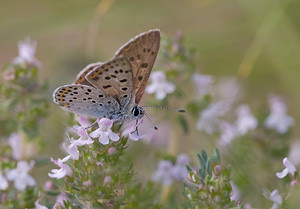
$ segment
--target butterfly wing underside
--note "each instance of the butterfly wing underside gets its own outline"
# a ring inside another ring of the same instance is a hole
[[[129,41],[118,50],[115,54],[115,56],[125,56],[131,64],[133,75],[134,84],[135,92],[135,102],[137,105],[140,101],[145,90],[150,74],[157,56],[160,44],[160,30],[156,29],[141,34],[137,36]]]
[[[86,80],[85,76],[91,71],[95,68],[101,65],[102,64],[103,64],[102,62],[98,62],[96,63],[92,63],[88,65],[82,70],[79,72],[77,76],[75,82],[74,80],[74,84],[79,84],[91,86],[91,84]]]
[[[90,86],[74,84],[69,85],[65,85],[58,88],[54,91],[53,96],[53,101],[59,105],[64,109],[75,113],[84,115],[95,118],[100,117],[108,117],[112,113],[116,113],[119,109],[119,105],[117,101],[113,98],[108,96],[103,92]]]
[[[134,95],[133,91],[134,87],[133,84],[133,80],[132,69],[130,64],[125,57],[116,57],[110,61],[107,62],[95,68],[86,75],[86,80],[96,88],[100,90],[109,96],[115,98],[119,102],[120,106],[123,110],[131,108],[131,104],[134,99]]]

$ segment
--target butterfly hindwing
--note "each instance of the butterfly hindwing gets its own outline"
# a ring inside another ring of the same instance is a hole
[[[103,92],[90,86],[74,84],[69,85],[65,85],[60,87],[55,90],[53,94],[53,98],[54,102],[61,106],[62,108],[75,113],[84,115],[95,118],[100,117],[109,117],[113,113],[118,112],[120,108],[118,102],[113,98],[108,96]]]
[[[102,64],[103,64],[102,62],[98,62],[96,63],[92,63],[88,65],[78,73],[78,74],[75,81],[74,80],[74,84],[79,84],[91,86],[91,84],[86,80],[85,76],[91,71],[95,68],[101,65]]]
[[[115,58],[95,68],[90,72],[86,76],[86,80],[96,88],[103,92],[107,95],[116,99],[120,104],[123,109],[130,108],[128,105],[130,104],[134,97],[133,88],[134,90],[133,83],[133,78],[131,66],[125,57],[115,57]]]
[[[133,73],[134,86],[135,90],[135,102],[137,105],[140,101],[145,90],[150,74],[157,56],[160,44],[160,30],[156,29],[141,34],[137,36],[129,41],[118,50],[115,54],[115,56],[124,56],[127,58],[131,65]]]

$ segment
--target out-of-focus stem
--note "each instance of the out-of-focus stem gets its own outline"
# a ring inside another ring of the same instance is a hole
[[[87,45],[86,52],[88,57],[93,57],[95,54],[95,50],[96,42],[100,25],[100,23],[102,18],[114,3],[116,1],[114,0],[102,0],[98,5],[95,11],[94,17],[90,24],[88,32],[87,41]]]
[[[168,153],[175,156],[177,154],[178,150],[178,132],[177,125],[174,123],[173,122],[172,135],[169,142],[168,147]],[[167,201],[171,191],[171,185],[167,186],[163,186],[162,188],[161,197],[161,204],[164,205],[165,205]]]
[[[242,78],[244,78],[248,77],[251,72],[252,68],[256,61],[262,49],[265,42],[269,36],[282,16],[284,12],[284,8],[281,6],[276,5],[269,13],[259,28],[256,34],[255,38],[249,47],[243,59],[242,60],[237,72],[238,76]]]
[[[171,155],[177,155],[178,149],[178,132],[176,124],[173,124],[172,135],[172,136],[169,142],[168,147],[168,153]]]
[[[162,205],[165,205],[167,201],[171,190],[171,186],[170,185],[168,186],[163,186],[162,189],[161,194],[161,198],[160,200]]]

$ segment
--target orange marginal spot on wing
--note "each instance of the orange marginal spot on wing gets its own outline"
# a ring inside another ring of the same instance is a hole
[[[96,76],[97,78],[96,74],[94,74],[89,77],[90,79],[94,79]]]

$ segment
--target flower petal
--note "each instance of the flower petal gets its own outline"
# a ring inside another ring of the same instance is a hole
[[[287,159],[289,158],[284,158],[283,161],[284,166],[288,169],[288,173],[290,173],[293,177],[296,171],[296,169],[295,166]]]
[[[285,177],[289,172],[287,168],[285,168],[282,172],[278,172],[277,171],[276,176],[281,179]]]
[[[101,136],[99,138],[99,142],[104,145],[110,144],[109,143],[109,138],[107,133],[105,133],[101,134]]]
[[[120,137],[115,133],[110,130],[109,130],[108,134],[110,139],[113,141],[118,141]]]
[[[98,138],[101,134],[102,131],[100,129],[96,129],[96,130],[90,133],[90,136],[93,138]]]

